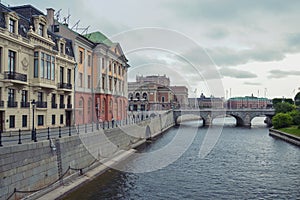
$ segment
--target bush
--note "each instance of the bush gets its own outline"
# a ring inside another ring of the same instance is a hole
[[[300,125],[300,111],[296,110],[294,110],[288,113],[293,119],[293,124],[296,125]]]
[[[294,110],[295,106],[289,103],[285,102],[280,102],[282,103],[276,103],[274,106],[276,114],[277,113],[286,113],[290,112]]]
[[[286,113],[280,113],[276,114],[273,118],[272,121],[274,128],[279,129],[277,128],[282,128],[287,127],[293,124],[293,119],[291,115]]]

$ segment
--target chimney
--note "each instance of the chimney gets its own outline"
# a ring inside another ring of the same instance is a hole
[[[47,19],[49,27],[53,27],[54,23],[54,11],[56,11],[52,8],[47,8]]]

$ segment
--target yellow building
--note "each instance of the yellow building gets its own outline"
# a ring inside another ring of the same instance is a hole
[[[37,129],[51,127],[64,126],[73,124],[72,117],[72,111],[74,99],[73,94],[74,73],[75,63],[71,41],[55,34],[48,30],[48,21],[46,16],[40,11],[30,5],[14,7],[7,7],[1,4],[0,25],[0,125],[0,131],[32,130],[32,126]]]

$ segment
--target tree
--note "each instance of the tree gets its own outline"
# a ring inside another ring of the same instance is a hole
[[[293,124],[296,125],[300,125],[300,111],[298,110],[294,110],[288,113],[290,116],[291,116],[293,120]]]
[[[291,115],[286,113],[279,113],[275,115],[272,119],[272,121],[274,128],[279,129],[277,128],[282,128],[287,127],[291,125],[292,125],[293,121],[293,119]]]
[[[293,107],[295,106],[291,104],[286,102],[279,102],[281,103],[276,103],[274,106],[276,114],[277,113],[287,113],[293,111],[295,107]]]
[[[295,97],[294,100],[296,105],[299,106],[300,106],[300,92],[298,92]]]

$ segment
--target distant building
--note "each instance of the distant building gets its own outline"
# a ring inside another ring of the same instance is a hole
[[[170,79],[166,75],[162,76],[157,75],[157,76],[136,76],[136,82],[128,82],[128,111],[138,111],[159,110],[166,110],[182,106],[186,106],[188,102],[188,89],[184,86],[170,86]]]
[[[201,108],[199,109],[208,108],[224,108],[224,103],[225,103],[223,98],[213,97],[214,96],[208,97],[207,97],[202,93],[200,96],[200,98],[190,98],[188,99],[189,103],[189,107],[192,108]]]
[[[230,98],[227,102],[227,107],[230,109],[241,109],[245,108],[256,109],[261,109],[272,108],[273,106],[272,100],[266,98],[262,98],[254,97],[253,95],[251,96],[240,97],[236,97]]]
[[[42,12],[30,5],[11,7],[6,7],[0,3],[1,14],[0,15],[0,131],[30,130],[34,121],[34,128],[40,129],[48,127],[69,126],[74,124],[73,118],[74,92],[74,74],[75,62],[73,50],[72,41],[65,37],[60,36],[48,29],[49,22],[46,16]]]

